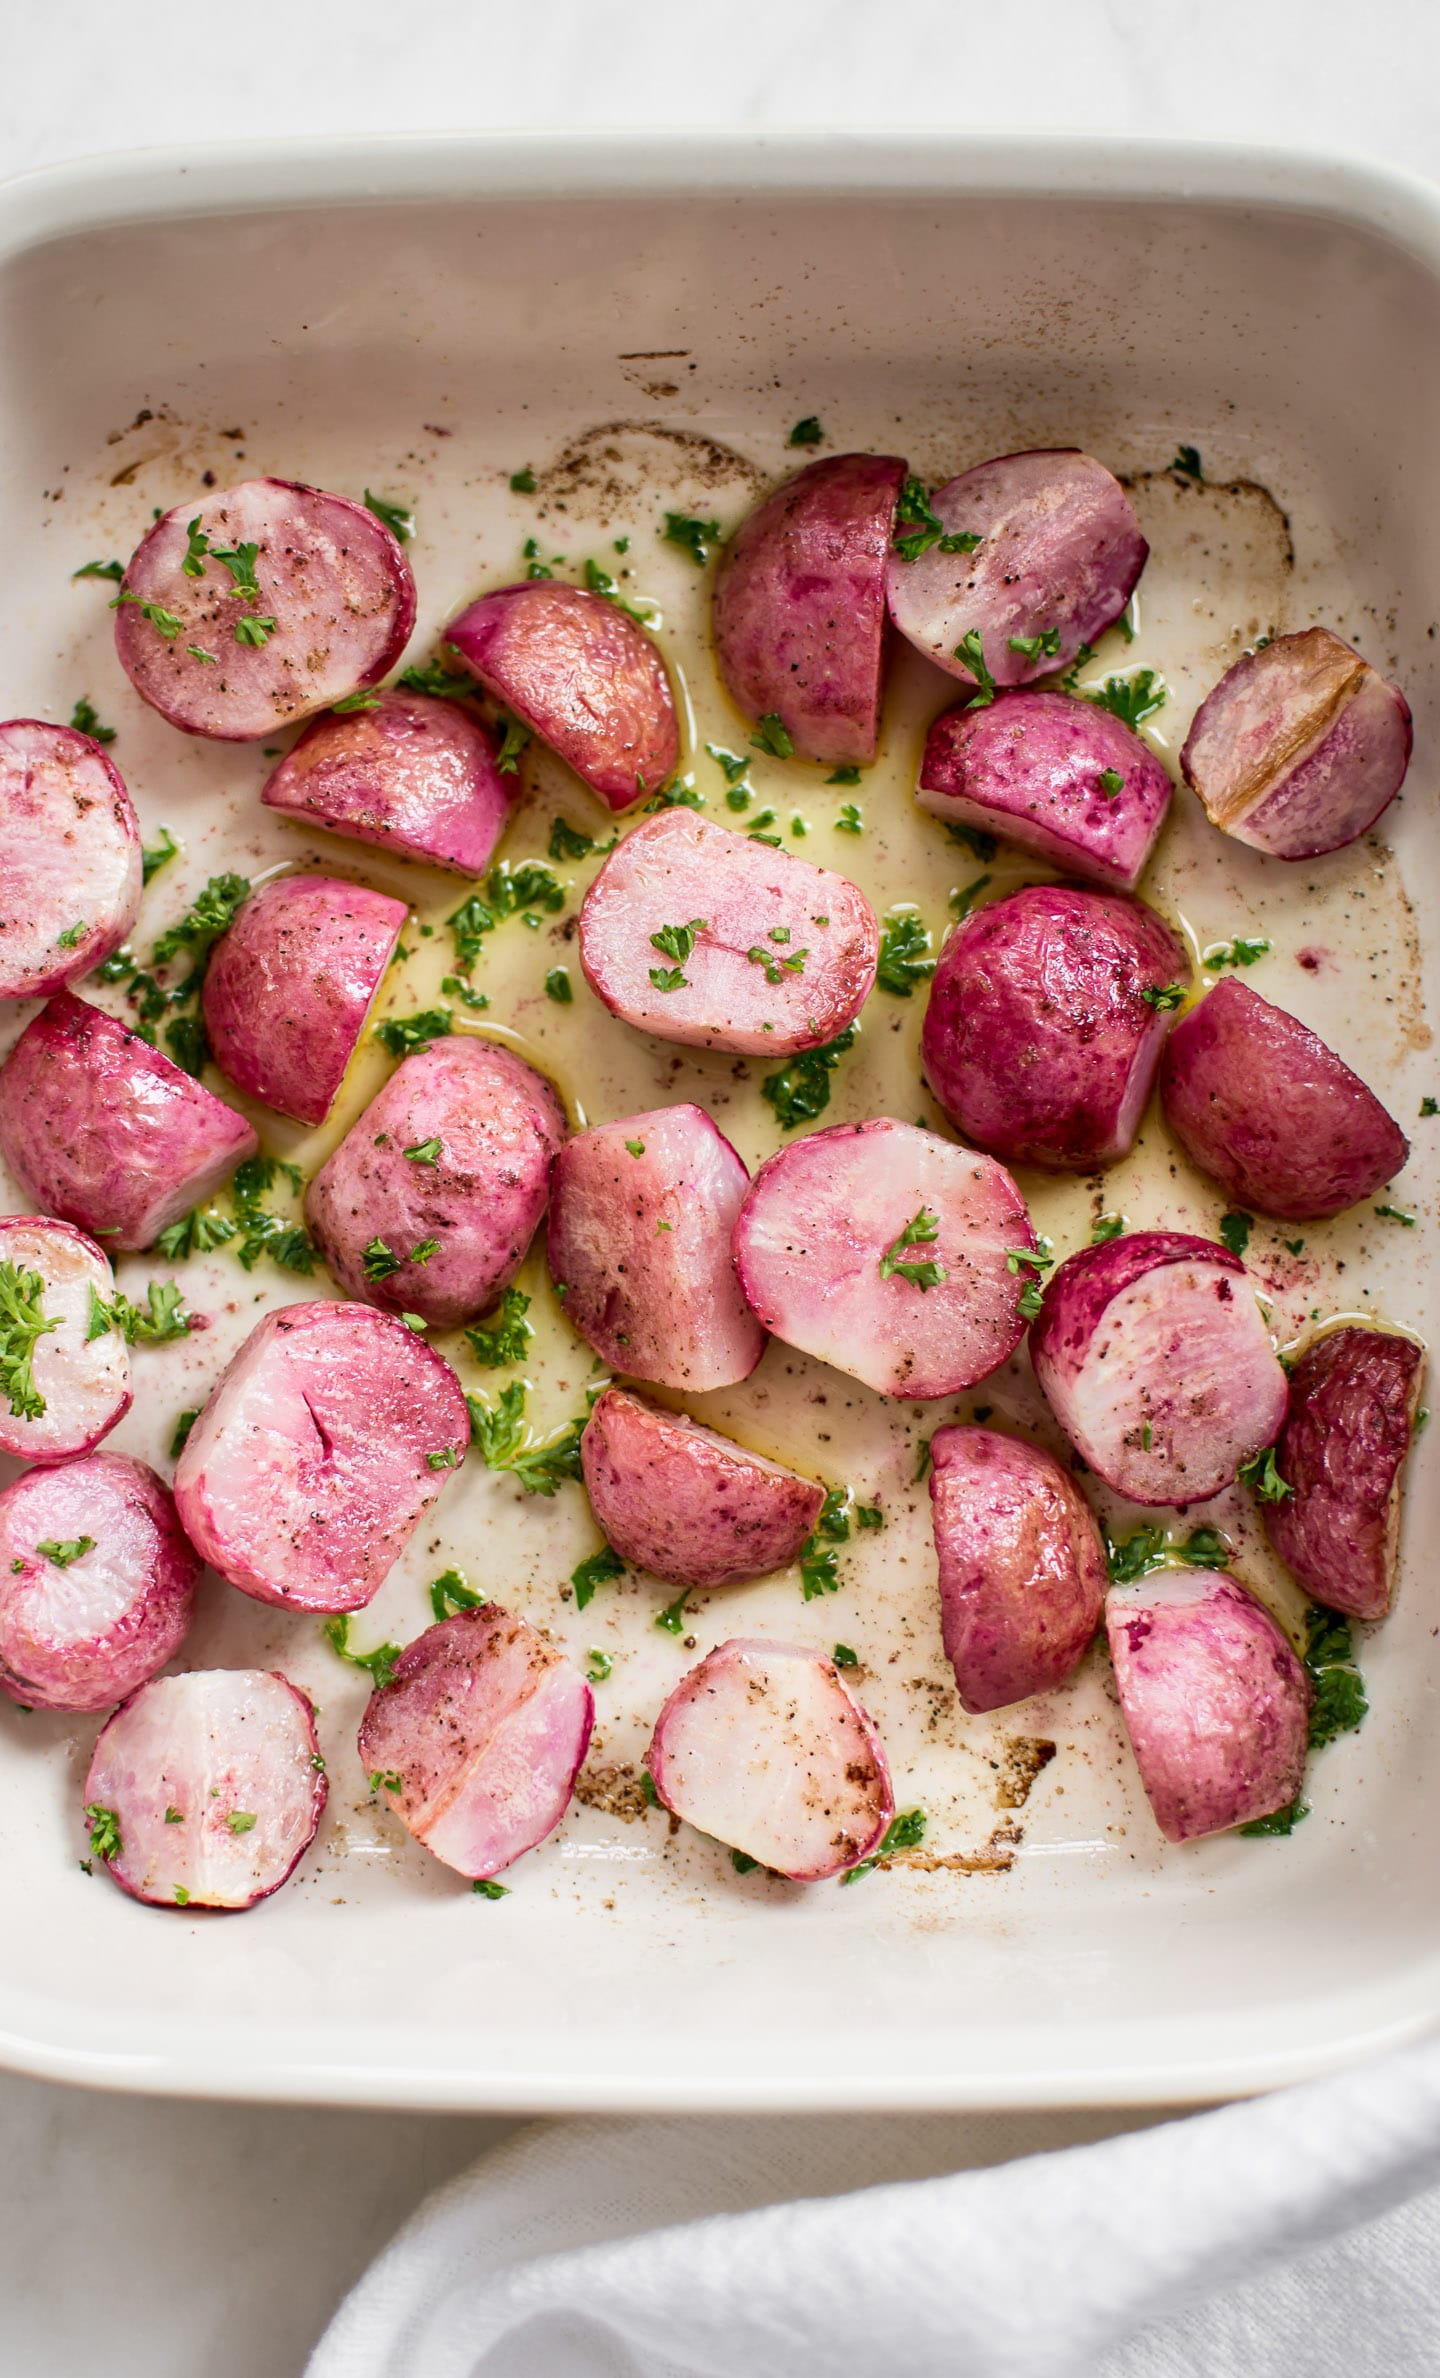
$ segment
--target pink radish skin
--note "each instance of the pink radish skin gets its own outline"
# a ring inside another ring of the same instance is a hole
[[[828,765],[868,764],[876,754],[886,631],[885,575],[895,508],[906,465],[890,455],[846,454],[811,463],[763,501],[729,540],[716,573],[713,630],[721,676],[738,709],[751,721],[778,714],[798,757]]]
[[[731,1236],[749,1180],[737,1152],[698,1106],[683,1102],[595,1128],[568,1141],[554,1161],[547,1259],[569,1321],[612,1368],[641,1380],[693,1392],[737,1384],[754,1370],[764,1350],[765,1334],[742,1295],[731,1256]]]
[[[1007,1253],[1038,1246],[1025,1204],[1009,1174],[994,1160],[903,1122],[879,1119],[862,1124],[834,1126],[794,1141],[763,1164],[751,1185],[735,1228],[734,1247],[741,1284],[758,1319],[776,1336],[889,1396],[925,1399],[948,1395],[978,1382],[1008,1360],[1025,1331],[1019,1298],[1033,1275],[1008,1268]],[[907,1264],[939,1263],[946,1277],[927,1287],[880,1267],[891,1249]],[[897,1248],[904,1231],[923,1211],[939,1223],[935,1239]]]
[[[359,1731],[359,1752],[368,1774],[400,1777],[401,1785],[378,1783],[379,1795],[431,1854],[462,1875],[480,1880],[495,1876],[552,1833],[565,1813],[592,1731],[594,1706],[590,1687],[526,1620],[488,1603],[430,1627],[404,1650],[391,1684],[371,1697]]]
[[[937,544],[911,562],[893,551],[887,565],[887,598],[893,623],[925,656],[972,687],[977,681],[955,649],[969,631],[980,633],[984,660],[997,686],[1016,686],[1063,668],[1122,614],[1144,566],[1148,549],[1125,491],[1103,464],[1076,449],[1024,451],[982,464],[935,490],[930,502],[948,532],[976,531],[983,541],[970,553],[944,553]],[[1034,638],[1054,631],[1058,647],[1031,656],[1011,649],[1009,638]]]
[[[1294,1221],[1330,1217],[1369,1197],[1403,1168],[1411,1151],[1402,1130],[1367,1086],[1312,1030],[1233,977],[1224,978],[1176,1027],[1165,1052],[1160,1082],[1165,1119],[1195,1164],[1219,1183],[1234,1203]]]
[[[623,1559],[671,1583],[701,1591],[766,1575],[791,1563],[814,1528],[824,1501],[823,1487],[743,1448],[688,1417],[672,1414],[633,1394],[611,1386],[597,1400],[581,1440],[581,1461],[593,1512],[610,1545]]]
[[[121,775],[97,743],[72,729],[24,718],[0,724],[0,824],[3,828],[3,854],[0,858],[0,1000],[45,997],[84,975],[119,948],[137,919],[142,889],[142,855],[137,817]]]
[[[1290,1409],[1276,1446],[1276,1468],[1292,1492],[1280,1502],[1262,1505],[1265,1525],[1272,1546],[1313,1600],[1367,1622],[1385,1617],[1393,1599],[1398,1554],[1401,1471],[1413,1439],[1424,1366],[1423,1352],[1415,1342],[1394,1332],[1352,1325],[1325,1332],[1306,1348],[1290,1372]]]
[[[1052,1275],[1029,1342],[1037,1378],[1064,1433],[1095,1471],[1119,1492],[1146,1506],[1183,1506],[1206,1500],[1234,1480],[1242,1464],[1273,1443],[1285,1417],[1288,1387],[1244,1265],[1222,1245],[1176,1232],[1146,1230],[1082,1250],[1064,1260]]]
[[[168,1226],[213,1196],[242,1160],[258,1152],[258,1140],[248,1123],[191,1076],[114,1017],[63,991],[28,1025],[0,1070],[0,1151],[32,1203],[102,1240],[108,1252],[144,1249]]]
[[[1061,1685],[1081,1660],[1100,1622],[1109,1575],[1097,1524],[1082,1496],[1054,1459],[1036,1445],[981,1426],[957,1425],[939,1429],[931,1439],[931,1496],[944,1644],[963,1707],[973,1714],[1001,1708]]]
[[[190,1432],[175,1472],[174,1491],[182,1522],[196,1547],[228,1581],[260,1601],[308,1611],[349,1612],[367,1605],[464,1455],[469,1439],[469,1411],[455,1374],[405,1323],[363,1305],[317,1302],[286,1307],[263,1319],[233,1357]],[[449,1451],[452,1462],[428,1461]]]
[[[287,1880],[315,1836],[328,1794],[310,1700],[277,1671],[200,1670],[153,1680],[126,1702],[102,1730],[85,1782],[84,1806],[114,1813],[121,1847],[104,1865],[116,1883],[134,1898],[161,1908],[239,1912],[271,1894]]]
[[[880,931],[869,901],[848,879],[676,807],[636,827],[599,871],[581,906],[580,955],[587,982],[614,1015],[656,1038],[775,1059],[824,1044],[852,1023],[874,984]],[[683,983],[668,991],[651,979],[677,971],[674,956],[653,942],[657,931],[704,922],[678,968]]]
[[[59,1326],[35,1340],[30,1373],[46,1409],[35,1419],[14,1412],[0,1391],[0,1451],[39,1464],[62,1462],[90,1452],[124,1416],[132,1400],[131,1366],[126,1341],[114,1330],[89,1338],[92,1289],[107,1304],[115,1294],[114,1272],[101,1249],[88,1236],[64,1223],[38,1217],[0,1216],[0,1262],[42,1279],[41,1311]]]
[[[345,837],[474,877],[484,872],[506,826],[518,792],[518,776],[499,773],[496,743],[477,717],[460,703],[395,688],[373,695],[374,708],[315,719],[271,774],[261,792],[263,803],[307,826],[319,825]]]
[[[1107,709],[1061,692],[1004,693],[986,707],[962,705],[940,714],[927,734],[917,791],[919,806],[941,819],[993,833],[1065,871],[1114,892],[1134,892],[1165,819],[1172,788],[1167,772],[1143,740]]]
[[[128,1457],[97,1452],[56,1468],[30,1470],[0,1493],[0,1691],[21,1704],[65,1711],[88,1711],[111,1707],[149,1680],[180,1648],[190,1627],[201,1564],[182,1531],[170,1493],[151,1467]],[[90,1547],[59,1565],[37,1548],[45,1544],[67,1548],[89,1536]]]
[[[659,1715],[644,1761],[662,1805],[695,1828],[795,1882],[820,1881],[846,1870],[877,1849],[896,1811],[883,1744],[869,1717],[847,1690],[831,1660],[806,1646],[737,1637],[710,1651],[670,1694]]]
[[[444,635],[488,691],[575,771],[612,811],[621,811],[667,784],[679,761],[678,716],[668,676],[656,645],[623,610],[603,596],[552,579],[511,585],[479,598],[450,625]]]
[[[1150,909],[1118,896],[1060,886],[1035,886],[973,912],[946,944],[933,979],[922,1032],[922,1059],[927,1079],[944,1111],[967,1138],[1008,1163],[1086,1172],[1104,1168],[1130,1152],[1162,1055],[1169,1017],[1143,996],[1189,976],[1182,944]]]
[[[1322,627],[1280,637],[1236,662],[1200,706],[1181,755],[1182,773],[1199,795],[1213,824],[1256,849],[1287,860],[1305,859],[1344,846],[1370,830],[1399,789],[1407,772],[1413,742],[1411,713],[1402,693],[1348,645]]]
[[[298,1122],[316,1124],[325,1121],[361,1036],[408,912],[404,901],[326,876],[305,874],[278,878],[251,895],[212,954],[202,995],[206,1031],[217,1063],[237,1087]]]
[[[1153,1814],[1165,1838],[1178,1844],[1254,1821],[1289,1805],[1300,1791],[1306,1759],[1310,1690],[1303,1666],[1275,1620],[1236,1578],[1210,1570],[1168,1569],[1107,1593],[1106,1626],[1122,1712]]]
[[[381,679],[398,661],[415,623],[414,580],[398,542],[376,516],[355,500],[278,479],[258,479],[185,501],[154,524],[128,562],[115,615],[116,648],[122,667],[141,697],[183,732],[234,742],[264,738]],[[243,597],[215,550],[235,551],[253,542],[258,600]],[[199,578],[185,574],[189,522],[197,519],[210,548]],[[259,646],[243,642],[236,632],[246,618],[274,621],[272,630]],[[163,634],[166,613],[180,623],[174,634]],[[156,606],[162,621],[146,616],[144,605]]]

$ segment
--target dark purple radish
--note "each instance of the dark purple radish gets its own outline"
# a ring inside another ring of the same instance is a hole
[[[110,1708],[153,1677],[181,1647],[192,1619],[201,1564],[182,1531],[170,1493],[153,1469],[129,1457],[97,1452],[61,1466],[31,1470],[0,1492],[0,1691],[17,1703],[67,1712]]]
[[[919,806],[945,821],[993,833],[1065,871],[1117,892],[1134,892],[1165,818],[1172,788],[1164,767],[1140,737],[1106,708],[1062,692],[1004,693],[987,706],[960,705],[936,717],[927,735],[917,790]]]
[[[73,729],[24,718],[0,724],[0,1000],[45,997],[87,973],[121,946],[136,920],[142,889],[142,855],[137,817],[121,775],[97,743]]]
[[[995,1160],[901,1121],[881,1120],[834,1126],[791,1142],[762,1166],[751,1184],[734,1231],[734,1248],[741,1284],[758,1320],[773,1334],[889,1396],[925,1399],[948,1395],[979,1382],[1007,1360],[1025,1332],[1021,1300],[1034,1275],[1021,1259],[1038,1247],[1026,1206],[1009,1174]]]
[[[832,1660],[805,1646],[738,1637],[710,1651],[671,1693],[660,1713],[644,1760],[661,1804],[682,1820],[768,1869],[796,1881],[820,1881],[846,1870],[879,1848],[896,1809],[883,1745],[871,1720],[847,1690]]]
[[[211,955],[202,995],[205,1027],[216,1062],[237,1087],[294,1120],[314,1125],[326,1120],[394,951],[407,912],[406,903],[370,889],[317,874],[279,877],[249,897]]]
[[[1171,1006],[1188,978],[1188,961],[1180,941],[1152,911],[1126,898],[1063,886],[1034,886],[974,912],[947,941],[932,981],[922,1035],[922,1065],[937,1100],[961,1133],[1008,1163],[1087,1172],[1113,1164],[1132,1148],[1162,1053]]]
[[[445,631],[445,638],[490,693],[569,766],[614,812],[623,810],[667,784],[679,763],[680,739],[674,695],[658,648],[627,613],[606,597],[556,580],[539,580],[500,588],[470,605]]]
[[[349,1612],[367,1605],[464,1455],[469,1439],[469,1412],[454,1372],[407,1324],[364,1305],[330,1302],[289,1305],[260,1322],[229,1363],[190,1432],[175,1471],[174,1492],[182,1521],[194,1545],[228,1581],[260,1601],[307,1611]]]
[[[242,1669],[197,1671],[151,1680],[116,1712],[100,1734],[85,1783],[85,1811],[93,1855],[130,1896],[161,1907],[242,1911],[271,1894],[287,1880],[314,1838],[328,1795],[310,1700],[278,1672]]]
[[[996,686],[1015,686],[1065,666],[1122,614],[1143,568],[1149,550],[1124,488],[1100,462],[1075,448],[1024,452],[985,462],[935,490],[930,504],[945,533],[976,540],[969,550],[945,550],[944,541],[933,542],[912,560],[896,547],[887,566],[887,600],[894,624],[927,658],[972,686],[982,682],[972,660],[979,659]],[[968,656],[961,646],[974,637]]]
[[[124,1416],[132,1400],[131,1369],[126,1341],[119,1332],[107,1330],[91,1336],[92,1293],[108,1304],[116,1293],[113,1272],[104,1252],[86,1235],[64,1223],[31,1216],[0,1216],[0,1302],[7,1316],[28,1316],[21,1333],[21,1344],[40,1326],[20,1371],[0,1387],[0,1451],[36,1463],[64,1462],[90,1452]]]
[[[1310,1028],[1233,977],[1226,977],[1176,1026],[1163,1057],[1161,1092],[1165,1120],[1195,1164],[1219,1183],[1233,1202],[1288,1220],[1331,1217],[1372,1194],[1404,1167],[1410,1147],[1400,1127],[1361,1079]]]
[[[518,775],[500,772],[496,743],[481,721],[460,703],[395,688],[367,696],[367,708],[316,718],[272,772],[260,794],[264,804],[307,826],[320,825],[340,835],[470,876],[483,874],[505,828],[518,791]]]
[[[930,1441],[932,1521],[938,1562],[942,1634],[962,1705],[973,1714],[1000,1708],[1060,1686],[1082,1658],[1100,1622],[1108,1576],[1105,1550],[1094,1518],[1078,1490],[1053,1458],[1038,1446],[983,1426],[957,1425],[939,1429]]]
[[[896,503],[905,473],[904,461],[887,455],[845,454],[813,462],[764,500],[737,530],[723,552],[714,588],[714,636],[721,677],[738,708],[752,721],[777,716],[798,757],[830,765],[864,765],[875,759],[886,632],[885,576]]]
[[[1029,1342],[1036,1375],[1062,1430],[1088,1463],[1110,1485],[1141,1505],[1182,1506],[1206,1500],[1232,1482],[1243,1465],[1274,1442],[1286,1414],[1287,1384],[1243,1262],[1218,1243],[1171,1231],[1142,1231],[1081,1250],[1060,1264],[1051,1278]]]
[[[626,1561],[671,1583],[699,1591],[762,1576],[790,1564],[814,1529],[824,1501],[823,1488],[682,1415],[672,1414],[631,1393],[611,1386],[597,1400],[581,1440],[582,1468],[593,1512],[611,1547]]]
[[[1108,1591],[1105,1620],[1121,1708],[1151,1810],[1164,1837],[1176,1844],[1252,1822],[1288,1806],[1299,1795],[1307,1751],[1310,1690],[1303,1666],[1277,1622],[1236,1578],[1217,1571],[1174,1568]]]
[[[125,1024],[67,992],[61,992],[27,1026],[0,1070],[0,1152],[34,1204],[104,1241],[107,1252],[148,1248],[165,1228],[216,1193],[240,1161],[258,1152],[258,1139],[243,1118]]]
[[[330,1273],[349,1296],[394,1312],[412,1311],[435,1326],[455,1326],[486,1310],[516,1275],[546,1208],[551,1161],[567,1134],[564,1111],[551,1084],[509,1049],[477,1036],[455,1036],[407,1057],[315,1176],[306,1193],[305,1215]]]
[[[1276,1445],[1276,1470],[1291,1491],[1280,1500],[1263,1504],[1264,1523],[1273,1547],[1314,1602],[1371,1622],[1388,1614],[1395,1586],[1399,1536],[1401,1471],[1415,1432],[1424,1361],[1422,1348],[1408,1337],[1375,1328],[1349,1325],[1324,1332],[1307,1347],[1291,1369],[1289,1413]]]
[[[676,807],[636,827],[606,861],[586,894],[580,917],[580,955],[586,978],[603,1003],[624,1021],[659,1038],[749,1055],[784,1056],[828,1043],[854,1020],[874,984],[880,932],[870,903],[849,879]]]
[[[414,580],[397,540],[366,506],[349,498],[278,479],[258,479],[188,500],[156,521],[130,559],[115,605],[118,658],[138,693],[173,725],[192,734],[233,741],[260,739],[379,681],[399,659],[415,622]]]
[[[549,1267],[569,1320],[611,1367],[636,1379],[693,1392],[737,1384],[754,1370],[764,1349],[764,1333],[741,1293],[731,1255],[731,1235],[749,1180],[741,1158],[701,1108],[682,1102],[577,1134],[560,1149],[553,1168],[547,1250]]]
[[[1236,662],[1200,706],[1180,757],[1181,770],[1218,828],[1259,850],[1289,860],[1308,858],[1348,844],[1369,830],[1399,790],[1408,769],[1413,740],[1411,714],[1404,696],[1353,649],[1323,627],[1274,639]]]
[[[374,1787],[415,1838],[445,1865],[470,1878],[490,1879],[548,1836],[564,1816],[593,1728],[593,1695],[588,1684],[528,1621],[487,1603],[428,1628],[402,1653],[391,1683],[370,1698],[359,1732],[359,1754]]]

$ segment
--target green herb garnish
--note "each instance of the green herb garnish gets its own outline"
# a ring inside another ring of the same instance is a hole
[[[427,1049],[434,1039],[450,1034],[453,1029],[453,1016],[449,1009],[435,1008],[417,1012],[408,1017],[387,1019],[374,1027],[374,1035],[394,1056],[402,1056]]]
[[[356,1651],[349,1643],[350,1616],[346,1614],[325,1620],[323,1631],[325,1638],[335,1652],[348,1663],[369,1672],[376,1690],[384,1690],[392,1681],[402,1653],[402,1646],[386,1642],[367,1652]]]
[[[1125,778],[1121,772],[1113,768],[1107,767],[1100,772],[1099,780],[1100,788],[1107,798],[1116,798],[1124,788]]]
[[[123,1845],[120,1821],[117,1811],[93,1803],[85,1805],[84,1816],[90,1827],[90,1847],[92,1853],[108,1863],[123,1853]]]
[[[831,1041],[794,1057],[783,1068],[761,1080],[761,1093],[774,1109],[778,1122],[787,1130],[819,1117],[830,1101],[830,1074],[857,1038],[857,1026],[852,1025]]]
[[[971,708],[988,706],[994,702],[998,688],[984,657],[981,632],[973,629],[964,634],[954,650],[954,657],[960,659],[976,682],[977,690],[966,707]]]
[[[593,1598],[596,1589],[624,1574],[626,1563],[607,1543],[597,1552],[580,1562],[572,1572],[570,1581],[574,1591],[576,1610],[583,1610]]]
[[[822,442],[825,434],[819,418],[815,416],[807,416],[796,422],[790,432],[786,442],[789,447],[815,446]]]
[[[1146,986],[1140,993],[1141,999],[1159,1013],[1173,1012],[1182,1005],[1186,996],[1186,986],[1178,982],[1161,986]]]
[[[901,1852],[917,1847],[923,1839],[928,1820],[925,1810],[914,1808],[897,1815],[889,1826],[877,1850],[842,1874],[840,1880],[842,1884],[851,1884]]]
[[[1061,638],[1059,629],[1051,628],[1030,636],[1008,636],[1007,641],[1009,649],[1029,659],[1058,656]]]
[[[391,533],[401,544],[410,541],[415,532],[414,510],[402,502],[387,500],[374,494],[366,487],[363,497],[364,505]]]
[[[1222,1216],[1219,1226],[1219,1237],[1230,1252],[1238,1258],[1245,1257],[1255,1217],[1241,1210],[1231,1210]]]
[[[1203,481],[1203,473],[1199,451],[1192,445],[1182,444],[1177,449],[1176,454],[1168,468],[1171,473],[1187,477],[1197,482]]]
[[[91,561],[71,573],[72,580],[95,578],[120,583],[124,576],[124,567],[117,559],[106,561]]]
[[[706,521],[667,511],[661,538],[683,549],[697,566],[704,567],[722,540],[721,524],[715,520]]]
[[[934,973],[936,963],[929,955],[931,936],[921,917],[911,909],[896,907],[888,912],[884,919],[876,976],[877,986],[894,996],[910,998],[916,985]]]
[[[72,730],[81,733],[99,745],[108,745],[116,740],[117,730],[102,723],[92,704],[85,696],[76,701],[69,724]]]
[[[556,1004],[573,1004],[573,990],[568,970],[563,965],[547,971],[544,984],[547,997]]]
[[[1134,731],[1144,719],[1163,707],[1167,699],[1167,689],[1156,671],[1142,667],[1127,675],[1108,676],[1102,689],[1084,689],[1082,698],[1108,710]]]
[[[1237,1475],[1240,1481],[1251,1486],[1263,1503],[1280,1504],[1293,1493],[1293,1487],[1280,1476],[1276,1463],[1276,1450],[1273,1445],[1257,1453],[1240,1466]]]
[[[195,1422],[199,1417],[199,1408],[187,1408],[178,1415],[170,1442],[170,1458],[176,1461],[184,1448]]]
[[[47,1539],[36,1544],[36,1552],[51,1565],[63,1570],[94,1548],[95,1539],[87,1534],[74,1539],[62,1540]]]
[[[160,831],[160,840],[154,845],[142,847],[142,881],[146,886],[154,875],[178,853],[180,846],[165,826]]]
[[[978,533],[967,530],[948,532],[934,510],[930,492],[919,478],[912,475],[905,478],[897,501],[891,540],[893,548],[906,562],[912,562],[933,547],[948,553],[970,553],[983,541]]]
[[[922,1206],[880,1258],[879,1269],[882,1279],[899,1276],[924,1291],[948,1278],[947,1269],[936,1260],[909,1261],[905,1257],[905,1250],[919,1244],[933,1243],[939,1236],[939,1219]]]
[[[750,740],[751,744],[763,752],[780,759],[788,759],[794,756],[793,741],[779,714],[772,712],[762,715]]]
[[[581,1477],[579,1446],[586,1420],[573,1419],[541,1441],[531,1437],[525,1424],[526,1384],[515,1380],[503,1390],[495,1406],[471,1393],[466,1398],[471,1417],[472,1437],[488,1467],[513,1472],[525,1492],[552,1496],[563,1482]]]

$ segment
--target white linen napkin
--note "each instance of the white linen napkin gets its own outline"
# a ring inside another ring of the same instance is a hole
[[[1440,2041],[1318,2083],[1055,2152],[1004,2163],[1006,2120],[913,2121],[892,2117],[559,2123],[530,2130],[426,2201],[344,2303],[313,2356],[306,2378],[924,2378],[1243,2378],[1434,2378],[1440,2367]],[[950,2161],[991,2166],[914,2177]]]

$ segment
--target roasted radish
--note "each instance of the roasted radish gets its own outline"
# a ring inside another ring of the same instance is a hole
[[[1083,1655],[1100,1621],[1109,1572],[1097,1523],[1079,1492],[1052,1456],[1034,1444],[982,1426],[956,1425],[939,1429],[932,1438],[930,1488],[944,1644],[963,1706],[974,1714],[999,1708],[1061,1685]]]
[[[180,1526],[170,1493],[152,1468],[129,1457],[97,1452],[58,1467],[31,1470],[0,1492],[0,1690],[16,1702],[70,1712],[110,1708],[152,1677],[178,1651],[190,1626],[201,1565]]]
[[[129,794],[117,769],[95,741],[72,729],[23,718],[0,726],[0,999],[44,997],[87,973],[119,947],[135,922],[142,890],[142,857],[138,825]]]
[[[394,688],[366,697],[366,708],[328,714],[314,721],[269,776],[260,796],[265,804],[304,824],[325,826],[337,834],[471,876],[483,874],[507,823],[518,789],[518,776],[499,772],[495,742],[478,717],[458,702]]]
[[[37,1463],[58,1463],[89,1452],[121,1419],[132,1401],[130,1361],[124,1336],[109,1329],[92,1334],[93,1295],[108,1304],[116,1294],[113,1273],[104,1252],[85,1235],[67,1224],[37,1217],[0,1216],[0,1432],[0,1451]]]
[[[1313,1600],[1366,1621],[1385,1617],[1393,1597],[1398,1551],[1401,1470],[1414,1435],[1424,1360],[1420,1346],[1405,1335],[1351,1324],[1327,1331],[1308,1346],[1290,1371],[1290,1409],[1276,1446],[1276,1472],[1290,1491],[1262,1506],[1266,1529],[1273,1547]]]
[[[361,1035],[407,914],[406,903],[375,891],[325,876],[306,874],[277,878],[250,897],[213,951],[202,994],[206,1030],[216,1061],[236,1086],[296,1121],[317,1125],[327,1116]]]
[[[672,1414],[629,1392],[611,1386],[597,1399],[580,1444],[586,1488],[597,1520],[611,1547],[626,1561],[672,1583],[696,1589],[714,1588],[763,1575],[791,1563],[814,1528],[824,1501],[824,1489],[685,1416]]]
[[[939,715],[927,734],[917,791],[920,806],[943,820],[994,833],[1065,871],[1117,892],[1134,892],[1164,820],[1172,789],[1166,770],[1141,738],[1105,707],[1058,692],[1006,693],[987,706],[960,705]]]

